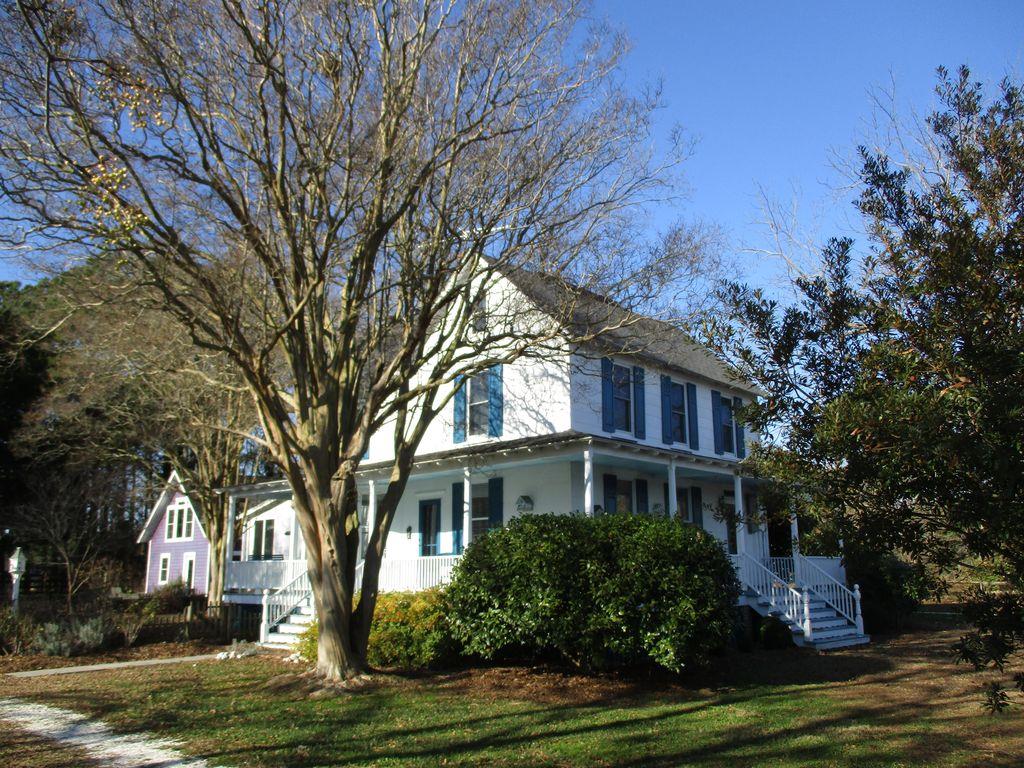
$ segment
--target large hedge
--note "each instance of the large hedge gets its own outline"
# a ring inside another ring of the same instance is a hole
[[[653,662],[675,672],[688,665],[701,665],[732,636],[739,587],[731,563],[718,542],[705,532],[672,521],[641,516],[612,515],[595,518],[559,515],[534,515],[514,518],[507,527],[489,533],[469,547],[456,569],[447,594],[448,622],[453,636],[468,653],[489,659],[502,656],[560,657],[585,669]]]

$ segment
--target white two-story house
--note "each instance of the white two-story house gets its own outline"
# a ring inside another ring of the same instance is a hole
[[[380,579],[380,590],[416,590],[446,582],[462,551],[476,538],[516,516],[543,513],[596,515],[614,513],[666,516],[709,532],[733,558],[745,590],[743,601],[762,614],[777,613],[793,627],[797,641],[828,648],[865,641],[859,617],[859,596],[847,588],[839,559],[803,557],[791,549],[790,535],[770,548],[767,528],[756,520],[757,482],[744,476],[742,462],[754,437],[736,417],[740,407],[758,395],[754,388],[736,379],[712,354],[667,324],[641,317],[584,346],[557,348],[495,367],[461,383],[445,410],[436,418],[424,438],[389,534]],[[286,486],[280,482],[231,490],[277,516],[274,535],[290,538],[277,557],[261,545],[257,557],[249,558],[244,546],[229,563],[226,582],[230,599],[269,602],[265,630],[282,636],[302,628],[289,605],[306,570]],[[390,437],[386,429],[373,436],[359,473],[365,521],[375,519],[376,503],[391,470]],[[502,278],[494,294],[504,306],[512,301],[542,312],[550,295],[539,276],[521,274]],[[243,538],[251,549],[264,539],[246,526]],[[276,590],[289,586],[275,604]],[[259,515],[246,517],[256,526]]]

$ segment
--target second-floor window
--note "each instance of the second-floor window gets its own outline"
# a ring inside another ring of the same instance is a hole
[[[166,527],[165,540],[191,539],[193,534],[193,516],[191,507],[183,500],[168,507],[166,515]]]
[[[612,382],[614,402],[614,430],[631,431],[631,381],[630,370],[627,366],[613,365],[612,372]]]
[[[470,435],[488,435],[488,425],[490,401],[490,371],[484,371],[472,377],[469,382],[468,409],[468,430]]]
[[[734,424],[734,417],[732,403],[727,399],[723,397],[719,409],[720,425],[722,440],[722,445],[724,452],[731,453],[735,453]]]
[[[679,443],[686,443],[686,425],[685,392],[684,386],[680,384],[672,383],[670,387],[670,426],[672,441]]]

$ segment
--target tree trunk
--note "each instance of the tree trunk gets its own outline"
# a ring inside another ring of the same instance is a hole
[[[208,537],[209,543],[208,579],[207,600],[208,605],[221,604],[223,599],[226,557],[225,549],[227,538],[222,530],[212,527]]]

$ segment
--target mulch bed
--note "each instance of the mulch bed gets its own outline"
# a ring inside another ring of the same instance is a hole
[[[200,641],[154,643],[128,648],[122,648],[91,654],[66,657],[31,654],[0,656],[0,674],[13,672],[128,661],[168,658],[214,653],[224,649],[224,646],[214,645]]]

